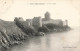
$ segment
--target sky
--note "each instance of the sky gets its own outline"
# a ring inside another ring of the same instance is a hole
[[[23,17],[24,20],[28,19],[32,19],[34,17],[42,16],[40,17],[44,18],[44,15],[47,10],[50,14],[50,17],[53,19],[59,19],[66,20],[67,19],[70,26],[80,26],[80,22],[79,24],[80,20],[80,6],[79,8],[80,4],[80,1],[78,0],[0,0],[0,19],[2,19],[8,21],[13,21],[15,17]]]

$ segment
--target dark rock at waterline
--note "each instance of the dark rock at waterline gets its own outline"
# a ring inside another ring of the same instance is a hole
[[[41,25],[43,26],[39,28],[38,31],[39,32],[45,32],[45,33],[50,31],[48,27],[45,25]]]
[[[44,36],[46,34],[42,32],[38,32],[38,34],[37,32],[35,36]]]
[[[22,44],[22,42],[18,41],[12,41],[10,44],[10,46]]]

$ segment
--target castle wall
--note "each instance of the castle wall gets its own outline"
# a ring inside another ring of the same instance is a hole
[[[27,26],[32,26],[32,19],[26,19]]]
[[[41,22],[44,24],[48,24],[51,23],[56,25],[63,26],[63,21],[61,20],[56,20],[50,19],[52,20],[46,21]]]
[[[32,25],[36,28],[42,27],[42,18],[40,17],[34,17],[32,20]]]

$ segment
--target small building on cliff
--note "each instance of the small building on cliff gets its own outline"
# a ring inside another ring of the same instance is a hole
[[[63,22],[63,26],[68,26],[68,20],[66,20]]]

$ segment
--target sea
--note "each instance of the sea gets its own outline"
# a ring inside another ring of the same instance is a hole
[[[17,45],[12,47],[9,49],[7,50],[10,51],[80,51],[80,27],[71,27],[73,28],[69,31],[61,32],[55,32],[47,34],[44,36],[38,36],[32,37],[27,40],[24,41],[21,45]]]

